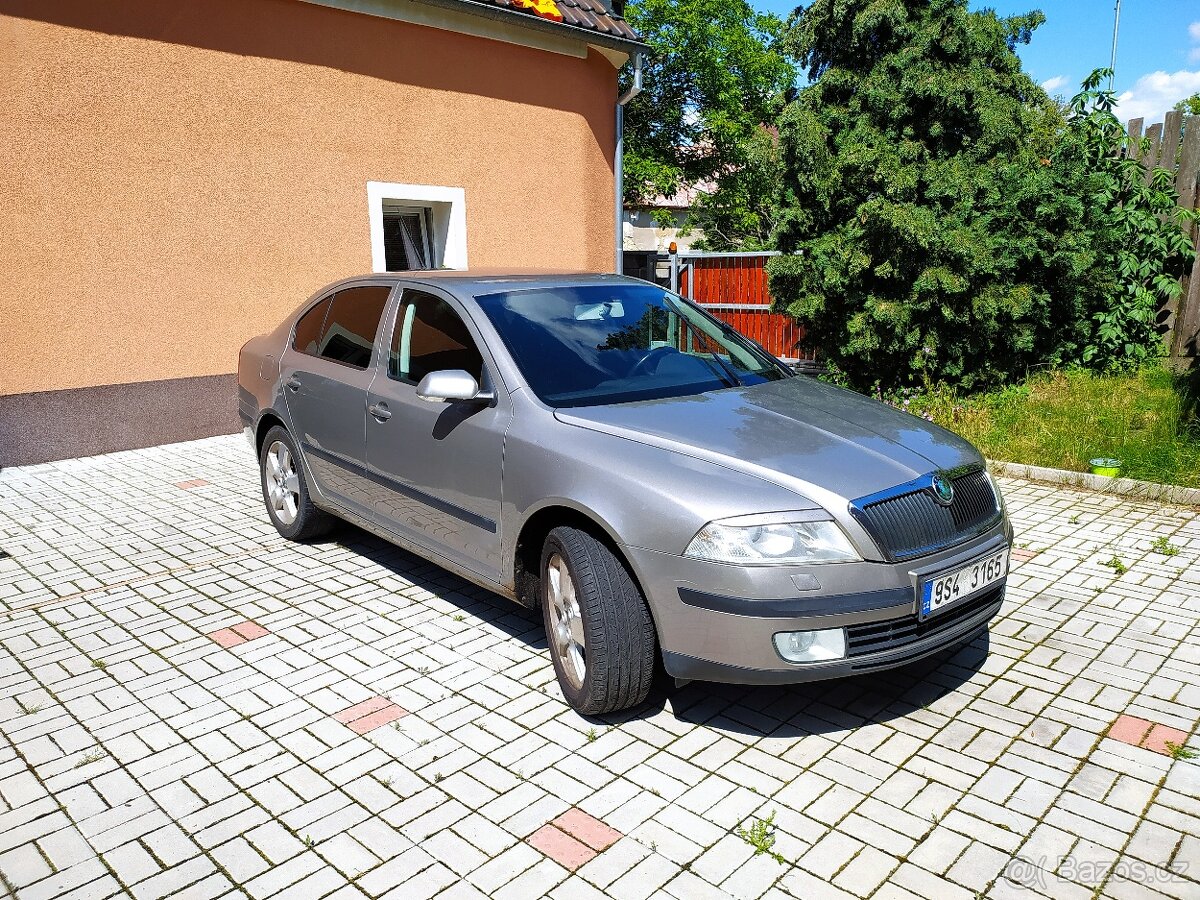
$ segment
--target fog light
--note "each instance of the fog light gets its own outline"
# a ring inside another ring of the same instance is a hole
[[[774,643],[781,656],[789,662],[804,663],[843,658],[846,654],[846,642],[844,629],[838,628],[814,631],[781,632],[774,635]]]

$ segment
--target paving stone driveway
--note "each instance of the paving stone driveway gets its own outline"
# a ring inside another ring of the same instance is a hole
[[[1021,546],[1006,602],[986,641],[912,671],[794,688],[662,687],[639,713],[590,722],[569,710],[556,689],[539,619],[350,527],[328,542],[298,547],[278,538],[261,508],[253,459],[239,436],[0,471],[0,631],[0,888],[26,900],[54,897],[501,897],[937,897],[1200,897],[1200,762],[1171,756],[1195,731],[1200,701],[1200,519],[1197,512],[1012,481],[1005,488]],[[1150,549],[1160,536],[1181,552],[1170,556]]]

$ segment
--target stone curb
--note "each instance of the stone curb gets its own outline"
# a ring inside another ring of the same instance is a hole
[[[1000,476],[1068,486],[1121,496],[1192,506],[1200,506],[1200,489],[1143,481],[1121,477],[1114,478],[1067,470],[989,460],[988,465],[990,471]]]

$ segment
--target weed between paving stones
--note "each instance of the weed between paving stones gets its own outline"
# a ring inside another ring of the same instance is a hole
[[[1160,536],[1151,543],[1151,551],[1158,554],[1166,556],[1175,556],[1180,553],[1180,549],[1174,545],[1164,536]]]
[[[1191,760],[1200,757],[1200,751],[1194,749],[1183,745],[1174,743],[1170,741],[1165,741],[1164,746],[1170,756],[1176,760]]]
[[[754,849],[756,856],[765,854],[770,856],[781,864],[786,864],[782,855],[772,850],[776,840],[774,821],[777,812],[773,810],[765,819],[753,819],[749,829],[739,825],[737,832],[739,837]]]
[[[1117,557],[1114,555],[1112,558],[1101,564],[1112,569],[1118,575],[1124,574],[1128,571],[1128,567]]]

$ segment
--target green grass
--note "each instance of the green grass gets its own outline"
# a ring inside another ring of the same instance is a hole
[[[1200,488],[1200,429],[1188,424],[1188,405],[1176,377],[1161,368],[1153,367],[1128,375],[1100,375],[1081,370],[1036,375],[1022,384],[964,399],[944,390],[914,396],[906,408],[966,437],[990,459],[1085,472],[1090,471],[1090,458],[1115,457],[1122,461],[1120,476]]]

